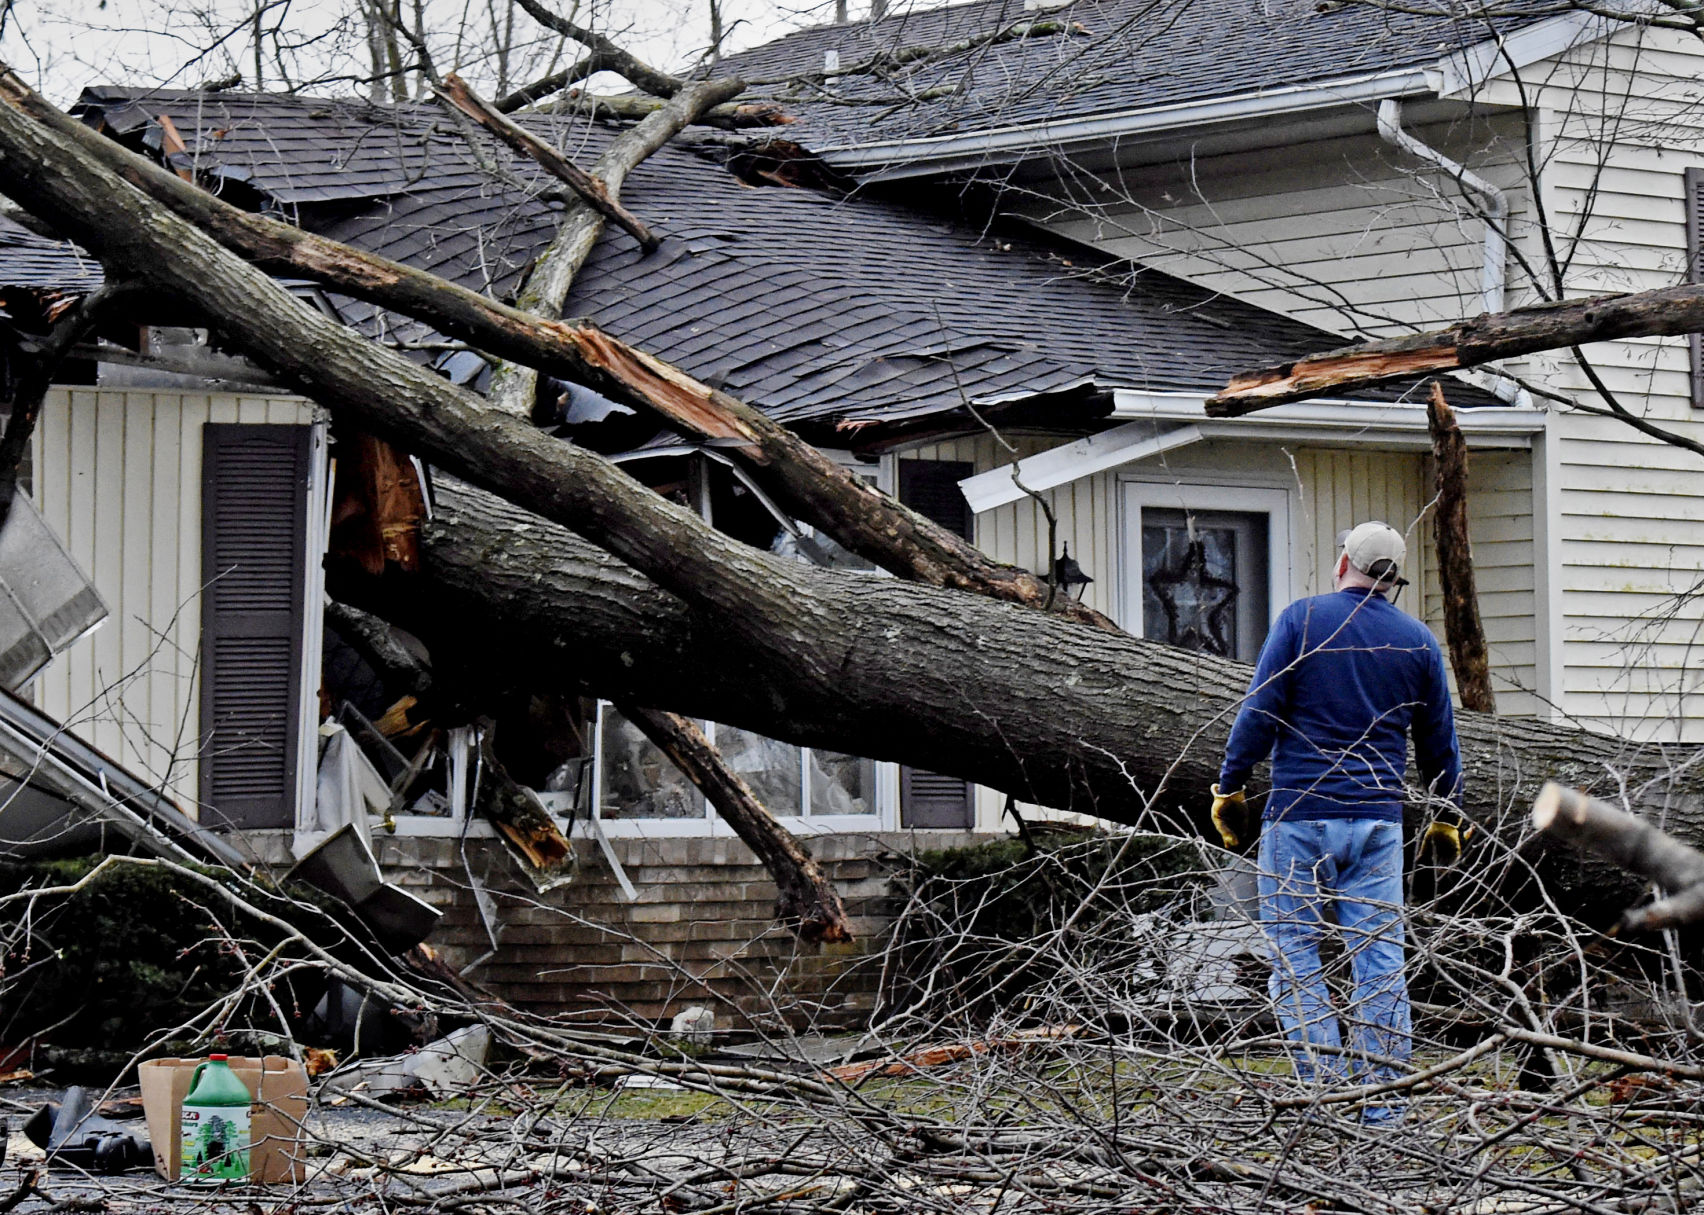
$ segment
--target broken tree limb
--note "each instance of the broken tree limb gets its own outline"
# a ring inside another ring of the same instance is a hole
[[[1462,706],[1485,714],[1495,712],[1487,645],[1479,610],[1469,534],[1466,494],[1468,463],[1467,443],[1443,394],[1441,383],[1433,382],[1427,404],[1435,467],[1434,531],[1446,638]]]
[[[659,109],[619,136],[599,156],[592,169],[610,199],[616,199],[629,173],[705,110],[736,95],[744,87],[738,80],[710,80],[681,86]],[[515,302],[519,312],[553,320],[559,318],[573,281],[603,232],[603,218],[590,203],[570,203],[549,246],[533,265]],[[537,397],[538,369],[523,361],[505,361],[494,370],[486,397],[493,408],[530,418]]]
[[[572,188],[595,211],[633,236],[647,252],[654,250],[660,242],[654,233],[615,198],[601,180],[581,169],[563,154],[509,119],[495,107],[482,98],[454,72],[446,76],[440,94],[462,112],[516,150],[529,157]]]
[[[1704,285],[1688,285],[1637,293],[1626,293],[1542,304],[1497,314],[1487,314],[1428,333],[1346,347],[1233,377],[1225,388],[1205,402],[1208,417],[1236,417],[1288,402],[1373,386],[1387,381],[1468,368],[1531,353],[1608,340],[1704,332]]]
[[[633,55],[605,35],[584,27],[546,7],[540,0],[519,0],[520,6],[540,24],[567,38],[573,39],[599,58],[600,69],[618,73],[643,92],[662,98],[671,98],[688,86],[688,80],[657,69]]]
[[[595,54],[588,54],[567,68],[556,71],[492,101],[493,108],[503,114],[510,114],[527,107],[542,99],[560,91],[600,70],[601,58]]]
[[[636,121],[660,110],[664,104],[656,98],[636,95],[595,95],[573,90],[548,108],[549,112],[581,114],[614,121]],[[781,106],[769,103],[740,103],[726,102],[706,109],[693,118],[692,125],[710,126],[730,131],[787,125],[795,121]]]
[[[655,414],[692,436],[740,441],[723,451],[742,461],[784,510],[832,535],[839,543],[899,577],[1041,608],[1051,599],[1047,578],[992,560],[963,539],[860,480],[765,414],[583,323],[542,320],[423,272],[237,209],[70,119],[7,71],[0,71],[0,97],[133,186],[237,253],[274,272],[310,279],[346,294],[427,321],[443,332],[510,360],[586,384],[611,398]],[[1063,596],[1053,606],[1070,619],[1113,632],[1118,626],[1089,606]]]
[[[729,768],[721,754],[694,722],[675,714],[647,708],[623,701],[616,706],[623,716],[634,724],[699,788],[724,820],[757,856],[778,884],[776,917],[805,941],[845,942],[854,939],[850,921],[838,893],[816,862],[793,835],[777,823],[743,779]]]
[[[512,779],[494,750],[495,725],[488,717],[475,722],[479,737],[480,777],[471,798],[479,813],[494,825],[507,846],[522,858],[527,875],[541,894],[572,880],[573,847],[535,792]]]
[[[1666,894],[1655,902],[1626,911],[1621,922],[1622,930],[1656,930],[1704,920],[1704,854],[1618,806],[1555,783],[1546,783],[1533,802],[1531,818],[1533,827],[1588,853],[1592,853],[1655,884]]]

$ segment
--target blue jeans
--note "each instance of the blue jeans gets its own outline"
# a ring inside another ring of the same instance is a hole
[[[1264,824],[1259,846],[1260,915],[1274,966],[1268,987],[1280,1024],[1292,1043],[1297,1077],[1305,1081],[1376,1083],[1400,1077],[1399,1068],[1367,1061],[1368,1054],[1406,1062],[1411,1054],[1410,1009],[1404,973],[1404,927],[1402,917],[1402,824],[1373,818],[1292,819]],[[1350,1027],[1350,1057],[1309,1048],[1342,1046],[1338,1017],[1331,1004],[1321,962],[1322,908],[1331,901],[1351,964],[1354,997],[1346,1012]],[[1365,1108],[1361,1117],[1370,1124],[1401,1119],[1401,1104]]]

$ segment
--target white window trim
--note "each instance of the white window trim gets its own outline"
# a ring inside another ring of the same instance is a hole
[[[1292,543],[1289,488],[1252,478],[1216,478],[1212,481],[1186,481],[1123,473],[1118,479],[1119,574],[1118,623],[1133,636],[1143,636],[1142,600],[1141,511],[1146,508],[1262,513],[1268,516],[1268,585],[1269,627],[1291,600]]]

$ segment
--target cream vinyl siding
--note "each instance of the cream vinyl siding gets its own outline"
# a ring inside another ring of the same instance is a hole
[[[157,389],[59,388],[45,402],[34,445],[34,501],[108,604],[111,615],[96,631],[54,661],[31,686],[36,704],[122,764],[168,788],[187,808],[197,797],[196,741],[199,730],[198,660],[200,635],[202,426],[207,422],[309,424],[313,406],[296,398],[229,394],[184,393]]]
[[[1585,724],[1638,738],[1704,741],[1704,703],[1700,702],[1704,616],[1698,591],[1704,563],[1704,464],[1698,457],[1640,434],[1618,421],[1569,412],[1554,419],[1554,578],[1560,592],[1557,657],[1562,669],[1559,709]],[[1616,33],[1521,71],[1535,109],[1544,198],[1571,296],[1664,288],[1684,280],[1687,242],[1684,171],[1704,164],[1704,57],[1695,41],[1666,30],[1623,28]],[[1686,338],[1593,343],[1585,353],[1626,407],[1671,430],[1704,442],[1704,413],[1692,406]],[[1547,384],[1592,402],[1596,394],[1578,369],[1552,357],[1545,366]],[[1503,104],[1519,101],[1513,81],[1502,78],[1482,89],[1481,96]]]
[[[1484,226],[1455,183],[1368,134],[1127,170],[1101,179],[1056,183],[1022,207],[1027,217],[1058,233],[1335,332],[1388,336],[1451,321],[1480,312]],[[1493,126],[1409,126],[1411,133],[1469,164],[1499,187],[1517,188],[1521,183],[1519,122],[1501,120]],[[1525,225],[1522,200],[1517,195],[1512,223],[1518,233]]]
[[[1123,560],[1119,484],[1128,477],[1190,486],[1219,485],[1283,489],[1289,494],[1288,591],[1285,600],[1328,591],[1337,532],[1358,522],[1378,517],[1405,531],[1410,545],[1410,581],[1398,602],[1405,610],[1422,616],[1442,641],[1441,603],[1436,588],[1431,522],[1429,457],[1419,452],[1220,441],[1193,445],[1157,459],[1099,473],[1044,492],[1058,519],[1058,535],[1093,578],[1084,600],[1117,619]],[[1481,603],[1500,712],[1535,712],[1535,639],[1531,459],[1526,451],[1474,451],[1470,459],[1470,524]],[[991,556],[1038,572],[1047,570],[1047,522],[1039,505],[1027,498],[977,515],[976,543]],[[1014,457],[988,437],[926,447],[901,456],[972,461],[980,471],[1009,464]],[[1007,437],[1024,457],[1059,441]]]

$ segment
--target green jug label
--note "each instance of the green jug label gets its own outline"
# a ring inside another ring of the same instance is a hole
[[[186,1103],[182,1108],[181,1145],[181,1180],[188,1183],[247,1181],[250,1169],[250,1110],[243,1106],[199,1106]]]

